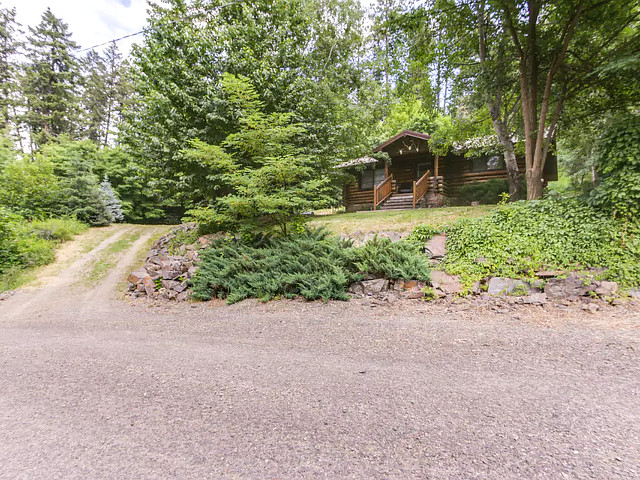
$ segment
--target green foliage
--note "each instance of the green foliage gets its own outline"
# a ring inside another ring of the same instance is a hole
[[[169,0],[161,5],[150,5],[149,23],[144,43],[133,51],[135,94],[120,135],[123,144],[136,161],[150,171],[174,204],[193,206],[212,200],[216,195],[208,169],[197,162],[185,161],[185,151],[195,139],[217,146],[230,134],[240,129],[233,101],[223,90],[223,73],[244,75],[256,89],[267,113],[287,113],[306,130],[307,135],[297,141],[306,154],[316,156],[318,170],[329,172],[336,159],[351,158],[362,154],[375,127],[375,119],[368,103],[370,90],[376,86],[367,81],[362,54],[364,42],[364,15],[359,3],[352,0],[264,0],[226,5],[222,8],[214,2]],[[339,185],[333,184],[332,196],[335,202],[339,195]]]
[[[595,206],[610,212],[617,217],[632,220],[640,218],[640,115],[625,115],[613,121],[604,133],[596,157],[597,172],[602,176],[596,188],[591,192],[590,203]]]
[[[341,242],[328,236],[326,232],[318,231],[308,231],[302,234],[268,241],[264,246],[256,248],[239,242],[219,241],[201,253],[201,263],[194,279],[193,296],[198,299],[209,299],[215,296],[226,299],[230,304],[252,296],[266,301],[279,296],[290,298],[301,296],[308,300],[320,299],[327,300],[332,299],[347,300],[346,287],[359,277],[349,271],[348,251]]]
[[[317,159],[306,154],[295,143],[305,130],[301,125],[291,121],[291,115],[278,113],[266,114],[256,91],[246,78],[224,74],[223,85],[241,128],[236,133],[230,134],[221,145],[209,145],[199,141],[192,142],[192,148],[184,152],[187,159],[209,170],[209,177],[226,195],[220,196],[211,209],[191,211],[193,218],[211,227],[220,226],[215,230],[252,231],[268,230],[276,226],[285,235],[290,232],[290,227],[301,224],[304,220],[303,213],[327,205],[331,200],[328,179],[318,175],[316,167]]]
[[[492,179],[484,182],[475,181],[470,184],[461,185],[456,192],[456,203],[460,205],[469,205],[472,201],[477,201],[481,204],[497,204],[501,198],[501,194],[509,192],[509,185],[507,179]]]
[[[424,246],[426,242],[436,235],[441,233],[443,229],[426,224],[416,226],[406,238],[405,240],[410,243],[414,244],[420,247]]]
[[[37,145],[42,145],[55,136],[63,134],[72,134],[76,132],[79,106],[77,93],[79,70],[78,63],[73,54],[78,47],[72,40],[68,27],[62,20],[54,16],[49,8],[42,15],[40,24],[34,28],[30,27],[26,53],[28,60],[24,75],[24,94],[27,106],[25,121],[29,128],[32,141]]]
[[[624,286],[640,285],[640,229],[637,224],[623,224],[600,211],[574,200],[549,199],[528,202],[518,202],[501,206],[482,218],[461,220],[447,230],[447,254],[442,266],[447,272],[461,275],[466,284],[491,276],[500,276],[516,278],[532,278],[538,269],[573,269],[602,268],[606,269],[605,277],[619,282]]]
[[[412,279],[424,281],[428,281],[430,268],[429,262],[425,256],[417,252],[414,246],[405,242],[391,242],[388,238],[376,239],[368,242],[363,246],[355,249],[356,259],[354,263],[358,271],[390,279]]]
[[[54,251],[56,244],[69,239],[85,230],[86,226],[76,220],[68,219],[61,219],[31,222],[27,222],[20,216],[10,212],[6,208],[0,207],[0,275],[12,269],[32,267],[50,263],[54,258]]]
[[[74,219],[64,218],[50,218],[50,219],[34,221],[30,224],[34,234],[38,237],[47,240],[57,242],[62,242],[70,240],[75,236],[86,231],[88,227],[84,224]]]
[[[38,161],[51,162],[59,185],[59,193],[56,204],[55,214],[75,217],[79,220],[93,226],[102,226],[110,224],[114,219],[107,205],[108,200],[100,187],[100,178],[97,173],[98,159],[98,150],[94,143],[87,141],[71,141],[64,137],[59,137],[57,141],[46,144],[37,154]]]
[[[349,299],[346,290],[350,283],[363,278],[368,273],[387,276],[387,278],[428,279],[429,269],[426,259],[408,244],[374,241],[361,248],[353,248],[350,243],[328,235],[325,230],[305,230],[301,233],[279,238],[262,238],[259,243],[252,245],[239,241],[221,240],[215,242],[201,253],[201,262],[193,282],[193,297],[205,300],[213,297],[226,298],[230,304],[246,298],[258,298],[264,301],[277,297],[294,298],[300,296],[309,300]]]
[[[54,173],[54,167],[50,159],[39,156],[32,160],[23,155],[22,157],[13,158],[0,167],[0,204],[29,219],[56,214],[58,207],[60,188],[58,179]]]

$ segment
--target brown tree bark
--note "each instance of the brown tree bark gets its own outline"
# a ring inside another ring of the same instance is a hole
[[[486,100],[487,106],[491,117],[493,128],[504,151],[504,158],[508,176],[509,190],[509,201],[516,201],[523,198],[523,186],[515,154],[512,136],[501,114],[502,93],[497,85],[493,94],[487,88]],[[478,14],[479,55],[483,70],[487,60],[487,50],[485,34],[484,11],[484,3],[482,2],[479,7]],[[501,65],[502,59],[499,59],[497,64]],[[499,47],[498,52],[499,57],[501,50]]]
[[[563,30],[555,55],[546,75],[540,106],[538,108],[538,80],[541,69],[538,56],[537,33],[537,26],[540,9],[540,0],[531,0],[527,1],[528,13],[526,43],[521,43],[518,32],[513,22],[512,14],[507,0],[503,0],[503,10],[505,22],[519,57],[519,69],[522,111],[524,122],[527,190],[527,199],[531,200],[541,198],[543,191],[543,172],[551,142],[555,135],[556,128],[563,106],[563,93],[552,102],[552,88],[558,72],[563,65],[570,43],[583,10],[584,0],[580,0]],[[549,111],[552,106],[555,110],[550,121],[548,121]]]

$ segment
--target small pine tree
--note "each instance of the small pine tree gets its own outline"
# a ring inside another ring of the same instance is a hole
[[[124,220],[124,217],[121,203],[108,178],[105,176],[100,186],[102,193],[104,197],[104,201],[107,209],[110,213],[113,218],[113,222],[120,222]]]

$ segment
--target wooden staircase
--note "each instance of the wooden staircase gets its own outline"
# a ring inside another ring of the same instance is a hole
[[[381,211],[388,210],[402,210],[413,209],[413,193],[394,193],[380,205],[376,208]]]

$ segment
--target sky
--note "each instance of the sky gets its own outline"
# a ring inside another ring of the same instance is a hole
[[[27,31],[27,26],[34,26],[39,23],[43,12],[50,7],[54,15],[61,19],[68,24],[73,39],[83,49],[140,31],[144,28],[147,16],[146,11],[147,5],[146,0],[0,0],[0,7],[16,7],[18,22],[22,24],[22,29]],[[123,54],[128,54],[133,43],[141,41],[143,35],[139,35],[118,42],[118,47]]]

